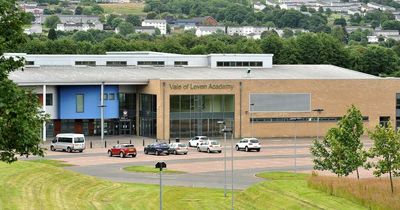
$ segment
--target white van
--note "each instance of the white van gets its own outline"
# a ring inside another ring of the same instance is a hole
[[[65,133],[67,134],[59,134],[53,139],[50,148],[51,152],[52,151],[60,150],[69,152],[76,151],[82,152],[85,148],[85,138],[83,134]]]

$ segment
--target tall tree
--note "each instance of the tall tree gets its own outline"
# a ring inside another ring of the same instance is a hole
[[[363,145],[360,138],[363,133],[363,126],[361,113],[355,106],[351,106],[347,112],[338,123],[338,126],[330,129],[324,138],[321,142],[315,139],[311,148],[311,152],[314,157],[313,159],[314,165],[314,169],[319,170],[328,170],[340,176],[347,176],[354,171],[357,170],[357,176],[359,179],[358,168],[364,165],[366,158],[365,152],[363,149]]]
[[[44,118],[38,113],[39,107],[38,99],[36,95],[17,86],[12,80],[8,79],[9,73],[23,66],[23,59],[5,57],[3,53],[5,49],[9,49],[15,47],[15,45],[24,41],[24,37],[22,31],[22,14],[18,8],[14,0],[0,0],[0,28],[4,29],[0,31],[0,120],[0,160],[6,162],[10,163],[17,160],[16,156],[19,155],[29,156],[30,154],[43,156],[43,151],[40,147],[41,140],[40,136],[40,132]]]
[[[48,33],[48,39],[52,40],[56,40],[57,38],[57,33],[54,28],[51,28]]]
[[[373,141],[373,146],[370,148],[369,153],[371,158],[375,158],[375,162],[370,162],[369,165],[374,168],[373,174],[378,177],[382,176],[384,174],[389,174],[390,181],[391,185],[391,192],[394,192],[393,180],[392,176],[400,176],[400,131],[393,128],[390,122],[386,126],[380,125],[376,126],[374,131],[369,133],[370,137]]]

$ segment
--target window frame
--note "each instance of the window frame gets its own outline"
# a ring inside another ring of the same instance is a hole
[[[84,113],[84,95],[83,93],[79,93],[75,95],[76,101],[76,111],[75,109],[76,113]],[[82,111],[78,110],[78,96],[82,96]]]

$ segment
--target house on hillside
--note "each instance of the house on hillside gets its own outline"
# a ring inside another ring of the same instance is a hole
[[[167,22],[166,20],[158,19],[147,19],[143,21],[142,22],[142,26],[151,26],[159,29],[161,34],[165,35],[167,32]]]
[[[57,26],[56,30],[61,31],[87,31],[91,29],[98,30],[103,30],[103,24],[101,23],[75,23],[69,22],[71,23],[65,23],[57,24]]]
[[[196,31],[195,33],[197,37],[199,37],[212,34],[219,32],[226,33],[225,30],[225,26],[198,26],[196,27]]]

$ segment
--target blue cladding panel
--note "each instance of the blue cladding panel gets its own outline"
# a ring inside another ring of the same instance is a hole
[[[100,85],[98,86],[59,86],[59,115],[60,119],[100,119],[100,95],[101,89]],[[104,107],[105,113],[104,115],[106,119],[115,118],[119,118],[119,107],[118,94],[119,90],[118,86],[104,86],[104,93],[108,94],[113,93],[115,98],[112,100],[104,100],[105,108]],[[84,94],[84,113],[76,113],[76,94]]]

